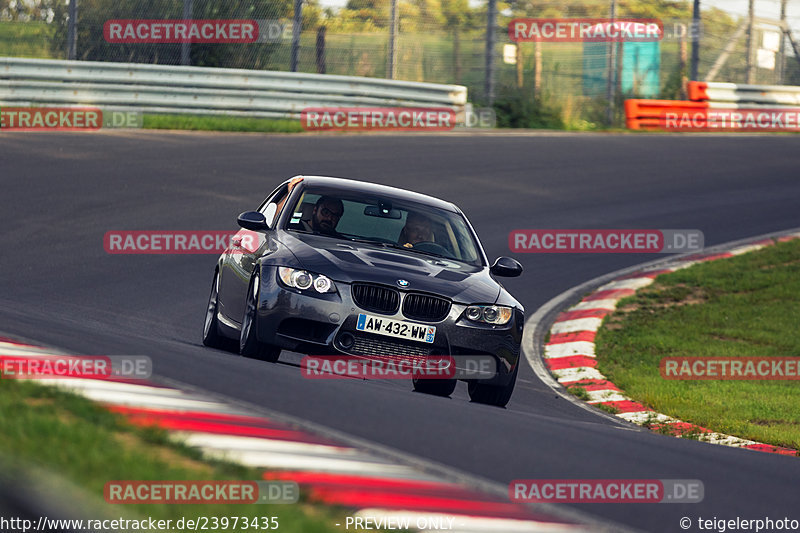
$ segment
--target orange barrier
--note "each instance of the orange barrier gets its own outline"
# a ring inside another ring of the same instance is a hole
[[[690,81],[688,85],[689,101],[629,99],[625,101],[626,125],[631,130],[723,131],[800,131],[800,87],[788,86],[742,85],[727,83]]]
[[[755,104],[738,105],[703,102],[659,100],[640,100],[632,99],[625,102],[626,120],[627,127],[632,130],[706,131],[800,131],[800,108],[759,106]]]
[[[688,96],[690,100],[695,101],[708,101],[710,100],[709,96],[707,92],[708,86],[707,82],[690,81],[688,84]]]
[[[636,130],[649,129],[667,129],[665,125],[668,118],[672,118],[673,115],[680,116],[686,113],[696,114],[703,113],[709,108],[709,103],[703,102],[635,99],[629,99],[625,101],[626,124],[628,129]]]

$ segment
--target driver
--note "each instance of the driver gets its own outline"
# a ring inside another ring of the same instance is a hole
[[[342,201],[337,198],[329,196],[323,196],[319,198],[314,207],[310,221],[301,221],[303,228],[307,231],[329,235],[337,235],[336,227],[345,210]]]
[[[423,215],[413,212],[409,212],[406,220],[406,224],[401,231],[398,241],[398,243],[409,249],[420,242],[432,242],[434,239],[431,220]]]

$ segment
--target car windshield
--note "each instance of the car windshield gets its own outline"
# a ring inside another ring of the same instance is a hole
[[[379,247],[394,248],[409,252],[463,262],[475,266],[483,266],[478,246],[463,216],[458,213],[440,209],[422,204],[384,197],[378,197],[350,192],[338,194],[334,191],[307,189],[298,199],[284,228],[289,231],[323,234],[340,239],[372,244]]]

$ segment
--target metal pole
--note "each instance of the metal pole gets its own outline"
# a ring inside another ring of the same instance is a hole
[[[699,33],[701,21],[700,10],[700,0],[694,0],[693,11],[693,15],[692,34],[691,38],[692,42],[692,49],[690,73],[690,79],[693,81],[698,81],[698,70],[699,62],[700,44]]]
[[[397,47],[398,25],[398,8],[397,4],[398,0],[391,0],[390,28],[388,62],[388,70],[387,75],[388,79],[395,79],[397,72],[396,61],[397,63]]]
[[[77,55],[76,53],[77,29],[77,0],[70,0],[68,10],[68,28],[67,51],[67,60],[75,60]]]
[[[679,59],[681,78],[680,100],[685,100],[687,97],[687,83],[688,81],[686,77],[687,51],[687,40],[685,35],[681,35],[679,42]]]
[[[608,102],[607,113],[607,122],[610,127],[613,123],[614,117],[614,96],[615,82],[614,77],[616,69],[614,68],[615,48],[615,42],[607,42],[608,49],[607,68],[607,98]],[[609,19],[611,24],[614,23],[616,8],[616,0],[611,0]]]
[[[297,72],[298,66],[298,59],[300,43],[300,38],[302,19],[302,8],[303,0],[295,0],[294,5],[294,13],[292,33],[292,39],[290,63],[290,71]]]
[[[191,65],[190,51],[191,47],[191,42],[181,42],[181,65]],[[183,20],[191,20],[193,17],[193,0],[183,0]]]
[[[535,63],[534,68],[534,94],[536,98],[540,97],[542,70],[542,49],[540,40],[536,40],[534,43],[534,59]]]
[[[748,7],[747,45],[746,48],[746,84],[754,84],[754,79],[753,48],[755,43],[754,26],[754,6],[755,0],[749,0]]]
[[[326,30],[326,26],[323,25],[318,28],[316,42],[316,53],[317,73],[322,74],[326,74],[325,50]]]
[[[784,83],[785,69],[785,54],[786,50],[785,43],[786,39],[785,34],[789,28],[787,24],[786,15],[787,0],[781,0],[780,14],[781,26],[781,33],[779,49],[779,54],[778,75],[779,83]]]
[[[496,0],[488,0],[487,23],[486,45],[485,58],[485,92],[487,105],[491,106],[495,98],[495,84],[494,51],[496,39],[495,31],[496,27],[497,11]]]

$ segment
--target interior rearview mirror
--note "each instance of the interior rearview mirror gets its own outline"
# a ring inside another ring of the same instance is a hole
[[[367,216],[395,219],[402,219],[402,214],[400,210],[384,206],[369,205],[364,208],[364,214]]]

